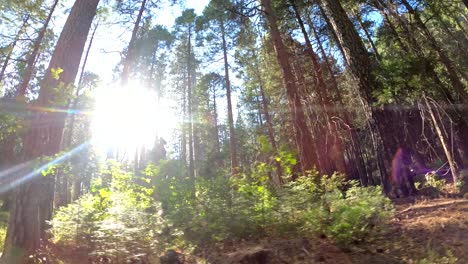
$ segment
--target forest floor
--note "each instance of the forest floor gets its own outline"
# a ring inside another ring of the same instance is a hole
[[[464,264],[468,263],[468,199],[443,199],[423,200],[405,199],[395,201],[395,205],[397,210],[396,216],[386,233],[372,241],[359,245],[353,246],[349,255],[353,263],[384,263],[388,264],[395,263],[457,263]]]
[[[392,264],[396,263],[423,264],[468,264],[468,199],[443,199],[421,200],[415,198],[395,200],[396,215],[385,232],[375,237],[371,241],[355,243],[345,250],[334,245],[326,238],[312,238],[289,239],[283,238],[267,239],[259,241],[238,241],[234,243],[225,243],[217,248],[210,247],[198,252],[205,257],[203,260],[190,256],[185,257],[185,261],[176,263],[218,263],[222,264],[303,263],[347,264],[351,263],[374,264]],[[48,251],[51,258],[62,260],[53,263],[86,263],[87,253],[83,251],[63,248],[50,244],[55,250]]]
[[[445,264],[457,263],[464,264],[468,263],[468,199],[436,199],[428,200],[403,199],[394,201],[397,212],[387,231],[376,237],[371,241],[353,244],[349,249],[343,250],[333,245],[325,239],[299,239],[293,240],[281,239],[256,242],[243,242],[224,249],[211,258],[210,263],[253,263],[325,263],[344,264],[351,263],[374,264],[412,263],[421,264]]]

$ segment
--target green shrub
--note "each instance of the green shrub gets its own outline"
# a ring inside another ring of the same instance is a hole
[[[164,249],[164,242],[161,238],[162,231],[166,226],[161,216],[161,206],[153,199],[153,189],[146,184],[151,181],[143,175],[138,177],[121,169],[119,164],[115,162],[109,162],[103,166],[99,173],[92,182],[92,193],[83,196],[74,202],[58,210],[50,222],[52,227],[50,231],[55,242],[62,245],[83,246],[95,257],[104,256],[118,263],[126,263],[137,258],[144,258],[151,254],[156,254]]]
[[[96,223],[96,228],[93,232],[91,237],[94,247],[92,255],[97,256],[103,256],[114,259],[118,263],[128,261],[143,256],[147,256],[162,251],[164,247],[159,239],[161,231],[165,226],[164,222],[161,217],[159,207],[155,204],[152,209],[144,206],[129,192],[116,192],[111,194],[109,206],[106,211],[106,217]]]
[[[354,241],[359,241],[364,239],[369,236],[372,232],[383,229],[393,215],[392,205],[390,200],[382,194],[381,186],[373,187],[359,187],[354,183],[352,187],[347,190],[345,195],[338,191],[333,191],[324,197],[325,201],[328,205],[328,215],[326,233],[335,239],[338,243],[346,245]]]
[[[359,187],[356,182],[346,181],[343,175],[337,174],[330,176],[319,176],[317,172],[312,172],[306,177],[302,177],[287,185],[281,196],[280,216],[282,220],[279,221],[280,231],[287,231],[300,234],[305,232],[315,234],[324,234],[335,239],[340,245],[346,245],[354,241],[362,240],[374,232],[383,229],[393,214],[393,208],[390,200],[384,196],[380,187]]]
[[[81,245],[89,247],[92,247],[91,240],[93,232],[97,230],[97,222],[104,217],[103,213],[100,209],[99,202],[100,202],[99,198],[89,194],[88,194],[81,197],[76,201],[68,205],[57,210],[52,220],[48,223],[53,227],[49,230],[53,237],[54,242],[69,245]]]

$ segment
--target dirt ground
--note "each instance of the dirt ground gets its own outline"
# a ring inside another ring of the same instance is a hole
[[[247,264],[278,263],[315,263],[346,264],[350,263],[375,264],[413,263],[418,264],[468,264],[468,199],[441,199],[425,200],[405,199],[395,201],[395,206],[397,211],[396,216],[392,221],[388,230],[371,241],[353,245],[347,250],[340,249],[325,239],[299,239],[293,240],[281,239],[257,242],[248,242],[237,244],[232,248],[228,248],[224,251],[208,257],[208,263],[221,263],[226,264],[243,263]]]
[[[449,199],[415,200],[407,199],[395,201],[395,205],[397,210],[396,218],[392,221],[390,229],[379,238],[371,242],[353,247],[350,255],[353,263],[453,263],[468,264],[468,199]]]

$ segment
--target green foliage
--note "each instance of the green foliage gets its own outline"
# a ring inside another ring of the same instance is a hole
[[[280,231],[290,232],[299,234],[303,233],[324,234],[335,239],[340,244],[345,246],[351,242],[363,240],[375,231],[382,230],[393,214],[393,209],[390,200],[383,195],[380,187],[359,187],[356,181],[346,181],[344,175],[336,174],[329,176],[321,176],[316,172],[312,171],[307,177],[301,177],[294,182],[289,183],[281,195],[280,218]]]
[[[51,70],[51,74],[53,79],[58,80],[60,78],[60,74],[64,71],[62,68],[58,67],[59,68],[52,68]]]
[[[91,240],[93,233],[98,229],[97,224],[98,221],[104,218],[104,214],[99,205],[99,198],[89,194],[81,197],[76,201],[65,207],[60,208],[56,213],[50,223],[52,227],[50,231],[56,243],[77,245],[92,247]]]
[[[424,180],[422,182],[418,182],[418,186],[417,187],[420,194],[431,197],[431,198],[435,198],[439,197],[441,193],[447,185],[446,180],[444,179],[440,179],[440,178],[436,173],[430,172],[432,173],[428,173],[424,176]]]
[[[152,254],[152,252],[160,252],[162,244],[159,238],[159,234],[164,226],[163,221],[161,217],[159,208],[156,204],[150,207],[143,206],[130,192],[118,192],[110,194],[110,203],[106,211],[106,217],[96,223],[97,228],[92,235],[92,242],[95,246],[94,247],[93,255],[98,256],[104,256],[115,259],[118,263],[123,260],[128,261],[138,257]]]
[[[300,177],[279,190],[273,189],[269,184],[269,167],[263,163],[258,163],[251,175],[243,175],[229,179],[223,175],[208,179],[198,178],[194,186],[192,180],[184,178],[180,175],[168,176],[160,173],[170,164],[167,163],[152,169],[156,184],[155,197],[162,203],[163,215],[173,226],[177,230],[183,231],[182,239],[198,244],[203,244],[230,239],[235,239],[282,235],[296,236],[325,234],[345,246],[354,241],[360,241],[382,229],[393,215],[393,210],[390,200],[383,195],[380,187],[359,187],[355,181],[346,181],[344,175],[321,176],[313,170],[306,176]]]
[[[103,165],[97,176],[92,183],[92,193],[84,195],[76,201],[58,210],[50,223],[52,227],[50,231],[56,243],[63,245],[83,246],[95,256],[104,256],[120,263],[147,256],[154,253],[160,252],[159,246],[164,245],[159,237],[165,225],[161,215],[160,205],[152,198],[152,189],[139,183],[147,183],[149,179],[135,176],[122,170],[120,164],[112,160]]]
[[[328,210],[322,214],[329,216],[325,220],[331,224],[325,228],[327,234],[332,236],[339,244],[347,244],[351,242],[364,240],[368,235],[385,227],[393,215],[392,206],[390,200],[383,195],[380,187],[365,187],[367,188],[358,187],[356,183],[353,183],[353,186],[347,190],[345,195],[336,190],[326,195],[324,199],[328,206]]]

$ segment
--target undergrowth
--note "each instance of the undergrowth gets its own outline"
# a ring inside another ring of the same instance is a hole
[[[219,173],[217,177],[206,179],[200,177],[195,180],[186,177],[180,163],[176,161],[166,161],[157,166],[150,165],[144,172],[143,177],[124,172],[117,163],[109,163],[93,183],[93,191],[58,211],[51,222],[54,241],[58,244],[85,246],[93,257],[107,256],[115,261],[149,258],[153,255],[157,255],[169,248],[180,249],[193,249],[209,246],[221,241],[273,237],[297,237],[325,235],[345,248],[349,243],[365,240],[383,228],[392,216],[393,210],[390,200],[383,195],[380,187],[361,187],[354,181],[346,181],[344,175],[336,174],[329,176],[322,176],[312,170],[307,176],[301,177],[279,189],[272,187],[264,164],[258,164],[252,174],[228,177],[229,173]]]

